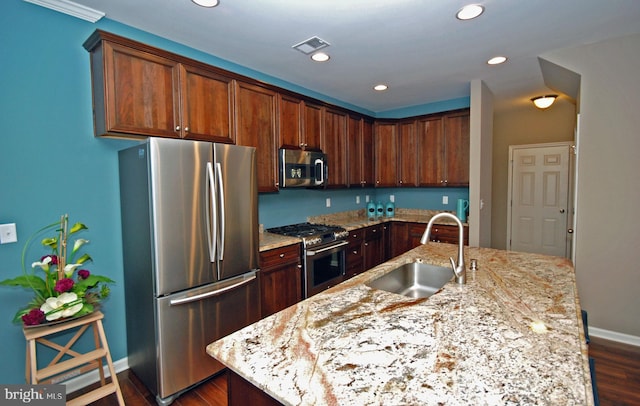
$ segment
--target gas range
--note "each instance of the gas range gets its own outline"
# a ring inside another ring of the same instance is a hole
[[[337,241],[348,239],[348,232],[343,228],[339,226],[315,224],[307,222],[266,229],[268,232],[288,236],[301,238],[305,248],[308,248],[322,246]]]

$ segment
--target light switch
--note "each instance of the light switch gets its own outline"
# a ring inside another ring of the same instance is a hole
[[[446,204],[444,205],[448,204],[448,196],[443,196],[442,199],[442,204]]]
[[[389,198],[390,202],[394,203],[395,201],[395,197],[394,195],[390,195]]]
[[[360,197],[358,194],[356,197],[356,204],[360,204]]]
[[[331,207],[331,200],[330,198],[326,198],[326,206],[327,208]]]
[[[15,223],[10,223],[6,224],[0,224],[0,244],[13,243],[17,242],[17,238],[16,225]]]

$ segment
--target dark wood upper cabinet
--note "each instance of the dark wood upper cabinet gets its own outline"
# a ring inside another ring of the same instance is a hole
[[[398,186],[403,187],[413,187],[417,186],[417,149],[416,128],[414,119],[407,121],[401,121],[398,125],[398,149],[399,153],[398,164]]]
[[[360,117],[349,115],[348,119],[347,134],[348,170],[348,185],[351,187],[374,187],[373,166],[373,126],[371,122],[367,121]]]
[[[327,187],[345,187],[348,185],[347,172],[347,147],[346,143],[347,137],[347,115],[343,112],[330,109],[325,109],[325,122],[324,133],[322,138],[321,149],[327,156],[327,164],[328,170],[327,183]]]
[[[470,144],[469,109],[417,119],[418,181],[418,186],[452,186],[467,187],[469,183],[469,162]]]
[[[418,156],[418,182],[419,186],[442,186],[444,178],[444,149],[445,145],[444,138],[443,120],[441,116],[422,118],[416,121],[417,146]]]
[[[201,67],[178,61],[171,54],[160,51],[152,52],[141,48],[138,43],[97,30],[85,43],[85,47],[91,52],[94,122],[96,136],[108,135],[115,136],[153,136],[194,139],[218,142],[233,143],[233,79]]]
[[[237,81],[236,86],[236,104],[235,108],[237,125],[236,140],[238,145],[256,147],[257,159],[258,188],[259,192],[269,192],[278,191],[276,148],[276,110],[277,96],[274,91],[258,86]]]
[[[468,110],[463,112],[446,114],[444,116],[444,128],[446,139],[445,149],[446,173],[446,181],[448,186],[469,186],[469,180],[470,135],[469,113]]]
[[[303,103],[301,99],[286,95],[278,94],[279,124],[279,148],[292,148],[297,149],[303,147],[302,121],[303,119]]]
[[[96,136],[107,135],[180,137],[179,84],[180,76],[178,62],[107,41],[98,44],[99,49],[91,53],[91,60],[93,95],[94,123]]]
[[[304,149],[319,151],[321,150],[321,141],[323,133],[323,114],[324,108],[318,105],[305,101],[303,103],[303,119],[302,126]]]
[[[233,124],[234,98],[234,79],[201,69],[181,64],[181,75],[183,136],[187,139],[231,143],[235,141]]]
[[[375,123],[374,128],[375,184],[376,187],[395,187],[397,184],[397,161],[398,157],[397,148],[397,124],[394,122],[383,122],[379,121]]]
[[[398,120],[390,119],[378,120],[188,58],[97,29],[82,45],[90,52],[95,135],[133,138],[153,136],[238,144],[257,147],[259,192],[278,192],[277,163],[277,148],[305,149],[325,152],[328,160],[328,188],[360,187],[419,187],[469,186],[469,108],[460,110]]]

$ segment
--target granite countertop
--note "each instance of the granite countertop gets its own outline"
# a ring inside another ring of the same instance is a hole
[[[341,212],[325,215],[307,217],[308,222],[330,225],[338,225],[343,227],[348,231],[388,222],[392,221],[424,223],[426,225],[434,215],[443,211],[412,209],[397,209],[396,213],[394,217],[383,217],[373,220],[369,220],[366,215],[363,209],[355,211]],[[294,244],[301,243],[301,238],[284,236],[261,230],[259,243],[261,252]],[[456,224],[452,220],[444,218],[437,221],[438,224]]]
[[[457,245],[431,243],[420,246],[373,269],[258,322],[209,345],[207,353],[277,400],[288,405],[389,405],[393,404],[450,405],[486,404],[495,405],[558,404],[567,405],[593,405],[588,357],[575,281],[575,273],[570,262],[563,258],[469,247],[465,251],[465,259],[476,258],[480,268],[476,271],[468,271],[467,285],[446,284],[440,292],[426,299],[414,299],[366,287],[365,283],[392,270],[399,265],[419,259],[447,267],[449,256],[456,257]]]

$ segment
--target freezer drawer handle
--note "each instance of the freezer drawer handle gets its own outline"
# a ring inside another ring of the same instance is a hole
[[[220,295],[221,294],[240,287],[249,283],[256,279],[255,273],[249,278],[232,285],[219,289],[190,297],[178,299],[170,300],[170,305],[180,305],[198,301],[208,298]]]

